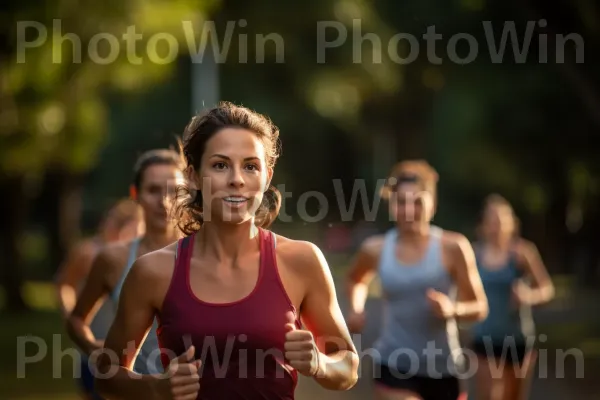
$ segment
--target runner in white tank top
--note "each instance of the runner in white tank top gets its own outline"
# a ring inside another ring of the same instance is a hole
[[[390,204],[390,212],[397,225],[383,236],[375,236],[365,241],[349,274],[349,293],[351,308],[348,323],[351,331],[360,332],[365,323],[364,308],[370,280],[378,273],[382,284],[383,322],[382,331],[374,350],[376,398],[384,399],[457,400],[461,392],[457,370],[460,352],[456,324],[457,319],[475,321],[483,319],[487,312],[487,304],[476,266],[472,248],[464,235],[443,230],[429,223],[434,215],[437,174],[430,165],[422,161],[408,161],[395,165],[382,195]]]

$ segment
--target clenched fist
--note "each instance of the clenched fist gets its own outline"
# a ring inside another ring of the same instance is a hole
[[[300,373],[306,376],[315,376],[320,372],[319,360],[320,362],[319,352],[311,332],[306,330],[298,330],[295,325],[295,318],[293,312],[287,312],[288,323],[286,325],[287,332],[285,338],[285,357],[289,364]]]
[[[455,309],[454,304],[450,298],[445,294],[430,288],[427,292],[427,297],[431,306],[432,310],[437,317],[443,319],[447,319],[451,318],[455,316]]]
[[[166,372],[167,372],[169,379],[165,381],[162,392],[165,394],[162,398],[176,400],[196,400],[200,387],[200,379],[198,371],[201,364],[201,360],[194,360],[194,346],[190,346],[187,351],[175,359],[172,360]]]

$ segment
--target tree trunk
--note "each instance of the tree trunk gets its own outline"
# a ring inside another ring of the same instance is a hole
[[[29,309],[25,302],[21,292],[23,280],[23,265],[22,246],[27,214],[26,210],[27,204],[27,200],[24,191],[25,180],[23,176],[9,177],[5,176],[0,181],[0,194],[2,197],[4,206],[2,210],[3,222],[3,226],[1,239],[4,249],[2,257],[2,267],[0,273],[0,282],[5,294],[5,309],[11,312],[21,312]]]
[[[43,198],[49,210],[47,229],[49,244],[49,257],[51,268],[51,272],[54,273],[64,258],[68,250],[79,237],[79,226],[80,222],[82,194],[81,181],[78,177],[61,169],[55,169],[47,173]]]
[[[583,259],[580,279],[580,283],[587,287],[594,287],[598,285],[598,267],[600,260],[600,236],[598,233],[598,227],[600,223],[600,216],[597,208],[595,204],[596,199],[592,199],[592,203],[584,215],[584,223],[581,230],[581,234],[577,241],[584,255]]]

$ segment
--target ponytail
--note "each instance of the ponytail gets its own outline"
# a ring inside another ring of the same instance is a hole
[[[259,227],[266,229],[274,222],[278,215],[281,207],[282,199],[281,193],[274,186],[270,186],[264,194],[263,200],[256,213],[255,224]]]

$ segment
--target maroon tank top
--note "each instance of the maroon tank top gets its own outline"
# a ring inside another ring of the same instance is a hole
[[[294,393],[297,382],[297,373],[284,362],[284,352],[286,313],[292,311],[296,317],[296,327],[300,327],[295,308],[288,297],[279,275],[276,263],[274,236],[268,231],[259,228],[260,260],[258,279],[254,290],[245,298],[229,303],[208,303],[198,299],[192,291],[189,278],[190,262],[193,252],[194,235],[182,239],[178,242],[173,276],[161,310],[157,332],[162,355],[162,364],[166,367],[172,357],[182,354],[192,343],[195,347],[196,359],[202,359],[200,373],[200,390],[197,399],[207,400],[228,399],[294,399]]]

